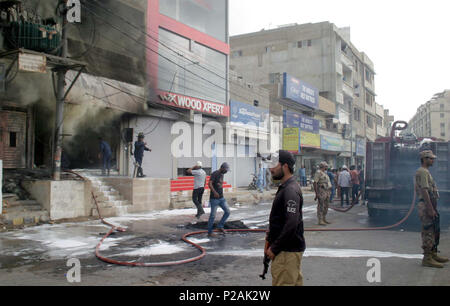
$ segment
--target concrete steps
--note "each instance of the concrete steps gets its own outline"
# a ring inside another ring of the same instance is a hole
[[[102,217],[108,217],[121,216],[128,213],[129,208],[131,207],[131,203],[122,196],[119,192],[109,185],[100,177],[92,175],[92,173],[82,173],[82,175],[88,179],[91,183],[94,195],[96,198],[100,213]],[[97,208],[95,204],[91,211],[92,216],[98,217],[99,216]]]
[[[49,221],[49,215],[48,211],[44,210],[38,202],[34,200],[19,200],[15,194],[3,194],[2,200],[3,202],[3,212],[0,216],[0,220],[7,228],[11,228],[20,227],[25,225],[27,226],[36,225],[40,223],[44,223]]]

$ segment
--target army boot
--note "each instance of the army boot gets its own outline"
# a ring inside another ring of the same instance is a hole
[[[422,266],[429,267],[439,268],[443,268],[444,267],[443,264],[440,263],[434,260],[431,253],[427,253],[426,255],[425,253],[422,262]]]
[[[430,254],[432,254],[432,257],[436,262],[441,263],[445,263],[449,261],[449,259],[445,257],[439,256],[436,251],[434,251]]]
[[[324,222],[322,218],[321,220],[319,217],[318,224],[319,225],[321,225],[324,226],[328,224]]]
[[[325,216],[323,219],[323,223],[324,222],[327,224],[333,224],[325,219],[327,218]]]

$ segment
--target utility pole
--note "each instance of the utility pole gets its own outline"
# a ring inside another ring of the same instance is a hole
[[[55,69],[57,76],[56,102],[55,125],[53,163],[53,180],[60,181],[62,147],[63,121],[65,97],[65,76],[68,69],[64,67],[59,67]],[[60,13],[60,22],[62,27],[61,34],[61,52],[60,57],[67,58],[67,39],[66,30],[67,20],[66,16],[67,12],[67,0],[60,0],[58,4],[58,9]]]

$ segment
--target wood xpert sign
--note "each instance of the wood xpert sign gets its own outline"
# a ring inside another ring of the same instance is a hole
[[[217,103],[195,98],[167,92],[160,92],[158,96],[160,103],[185,109],[193,110],[199,112],[212,115],[227,117],[229,117],[229,106],[223,104]]]

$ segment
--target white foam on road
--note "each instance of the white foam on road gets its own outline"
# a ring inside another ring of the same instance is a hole
[[[137,256],[144,257],[142,256],[163,255],[168,255],[186,251],[187,248],[184,246],[174,245],[164,241],[159,241],[159,243],[127,252],[113,255],[114,256]]]
[[[102,236],[97,235],[100,227],[104,232],[109,228],[108,226],[96,224],[99,221],[91,221],[80,223],[69,223],[37,226],[6,233],[0,234],[0,255],[30,256],[37,253],[41,258],[63,258],[87,256],[93,253]],[[100,249],[105,250],[117,245],[122,240],[129,239],[129,235],[118,238],[111,237],[104,242]],[[16,245],[18,241],[23,241],[24,247],[19,250]],[[14,244],[10,243],[14,241]]]
[[[321,257],[344,258],[366,257],[375,258],[390,258],[392,257],[410,259],[422,259],[423,255],[421,254],[402,254],[390,252],[377,251],[369,250],[345,249],[317,248],[307,248],[303,255],[305,257]],[[252,249],[250,250],[240,250],[222,251],[208,252],[212,255],[232,256],[263,257],[263,249],[254,250],[256,249]]]

